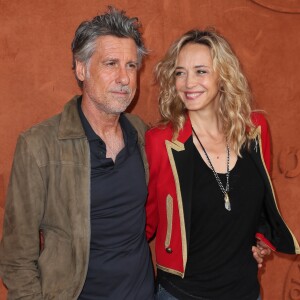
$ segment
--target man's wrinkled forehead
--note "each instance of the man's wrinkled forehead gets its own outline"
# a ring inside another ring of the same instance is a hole
[[[106,36],[102,36],[97,39],[96,44],[95,52],[98,52],[101,56],[113,59],[121,59],[121,58],[129,61],[136,62],[138,61],[138,54],[137,47],[134,40],[130,38],[121,38],[113,36],[108,35]]]

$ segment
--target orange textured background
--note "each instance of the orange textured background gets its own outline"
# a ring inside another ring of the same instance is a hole
[[[1,237],[5,197],[16,139],[20,132],[38,122],[60,111],[65,103],[75,94],[80,93],[72,73],[70,44],[74,33],[80,22],[87,19],[104,10],[107,4],[112,4],[127,11],[129,16],[138,16],[143,25],[145,44],[151,51],[140,76],[140,88],[133,112],[140,115],[146,122],[153,123],[158,120],[157,103],[157,90],[153,83],[152,71],[155,64],[174,39],[189,29],[197,27],[213,26],[229,40],[241,62],[250,82],[258,107],[266,111],[271,130],[273,147],[273,169],[272,174],[280,208],[283,216],[295,234],[296,238],[300,241],[300,98],[300,0],[294,0],[150,0],[114,0],[110,1],[48,0],[0,0],[0,100],[0,235]],[[267,261],[263,271],[259,275],[262,285],[263,300],[300,300],[300,257],[275,254]],[[0,286],[0,300],[6,299],[5,288]]]

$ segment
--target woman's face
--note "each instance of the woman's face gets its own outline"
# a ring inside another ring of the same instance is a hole
[[[213,63],[210,50],[206,45],[191,43],[184,46],[179,53],[177,60],[175,74],[176,78],[175,81],[176,89],[186,108],[190,111],[211,110],[216,111],[219,97],[219,76],[217,72],[213,70]]]

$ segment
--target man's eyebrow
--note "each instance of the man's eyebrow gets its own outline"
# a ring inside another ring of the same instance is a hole
[[[131,60],[126,63],[132,63],[138,65],[140,63],[136,60]]]
[[[111,57],[107,57],[103,59],[103,62],[109,61],[118,62],[121,60],[118,58]],[[126,62],[126,64],[131,63],[138,65],[139,64],[138,60],[130,60]]]
[[[102,60],[105,61],[119,61],[119,59],[118,58],[110,57],[106,57]]]

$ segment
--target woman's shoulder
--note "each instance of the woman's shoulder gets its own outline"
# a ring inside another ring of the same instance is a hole
[[[264,113],[262,112],[255,111],[251,113],[251,119],[252,121],[255,126],[255,127],[259,127],[260,126],[264,128],[267,127],[267,121]]]
[[[158,125],[151,128],[146,132],[146,139],[154,139],[158,140],[163,139],[163,140],[167,139],[171,139],[173,134],[171,125],[169,124],[165,124],[167,125]]]

